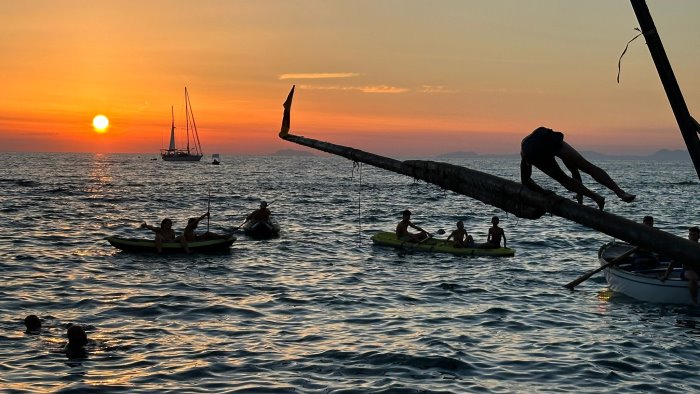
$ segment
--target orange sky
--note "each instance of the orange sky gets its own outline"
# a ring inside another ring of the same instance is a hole
[[[266,154],[281,149],[300,148],[277,138],[283,102],[292,84],[297,84],[291,132],[388,155],[425,156],[446,152],[517,153],[520,139],[540,124],[566,132],[567,140],[580,149],[612,153],[649,153],[662,148],[683,149],[684,145],[643,38],[634,41],[623,59],[621,84],[616,83],[618,57],[638,25],[629,2],[602,0],[449,0],[437,2],[408,0],[290,1],[61,1],[0,2],[0,72],[3,82],[0,97],[1,151],[156,152],[168,143],[171,105],[175,106],[176,125],[184,123],[183,90],[187,85],[205,154]],[[692,0],[647,1],[691,113],[700,105],[700,23],[700,2]],[[99,135],[90,127],[93,116],[104,113],[111,121],[107,132]]]

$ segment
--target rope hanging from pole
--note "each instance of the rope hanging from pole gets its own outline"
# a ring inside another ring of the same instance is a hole
[[[358,187],[358,245],[362,245],[362,232],[361,209],[361,198],[362,176],[362,163],[355,160],[354,162],[353,160],[352,178],[354,178],[354,174],[356,167],[358,170],[358,176],[359,180]]]
[[[622,58],[625,54],[627,51],[630,44],[640,36],[643,34],[639,28],[637,28],[633,29],[639,32],[635,37],[628,41],[618,61],[618,67],[617,82],[619,85],[620,81],[621,67],[621,62]]]

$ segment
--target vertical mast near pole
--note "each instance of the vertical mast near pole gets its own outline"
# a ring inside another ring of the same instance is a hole
[[[645,38],[653,60],[677,122],[691,158],[699,178],[700,178],[700,139],[698,135],[699,130],[697,124],[691,116],[688,109],[677,81],[648,8],[644,0],[631,0],[631,4],[633,8]]]

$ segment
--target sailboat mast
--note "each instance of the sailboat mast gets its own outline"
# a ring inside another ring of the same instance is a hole
[[[196,124],[191,103],[188,96],[187,98],[189,107],[189,109],[192,125],[193,142],[195,143],[195,153],[200,155],[203,154]]]
[[[187,146],[187,151],[188,155],[190,154],[189,133],[189,109],[188,105],[189,101],[187,89],[185,86],[185,96],[186,122],[186,126]]]
[[[675,117],[697,173],[700,179],[700,139],[697,134],[700,130],[698,130],[695,122],[691,116],[688,109],[657,30],[654,23],[649,10],[644,0],[631,0],[631,4],[633,8],[641,29],[647,42],[648,47]]]
[[[174,110],[172,105],[171,108],[171,130],[169,147],[168,151],[173,151],[176,149],[175,142],[175,137],[174,114]]]

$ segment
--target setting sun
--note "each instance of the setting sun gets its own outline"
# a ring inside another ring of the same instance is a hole
[[[97,132],[101,133],[105,132],[107,128],[109,125],[109,121],[107,117],[103,115],[98,115],[93,118],[93,122],[92,123],[93,127]]]

